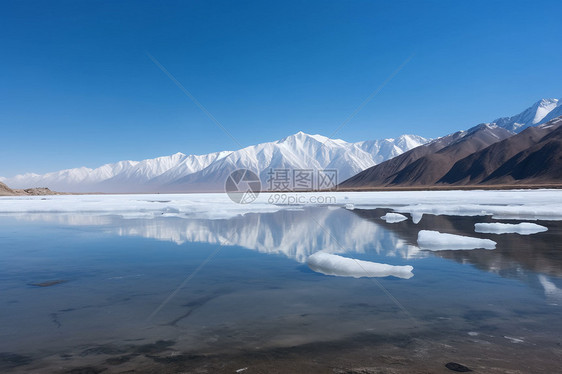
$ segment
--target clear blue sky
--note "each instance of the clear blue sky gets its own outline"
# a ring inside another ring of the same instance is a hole
[[[542,97],[562,97],[561,1],[267,1],[21,1],[3,2],[0,6],[0,75],[1,177],[24,172],[44,172],[82,166],[92,167],[125,159],[141,159],[176,153],[198,154],[240,148],[167,78],[147,56],[147,52],[160,61],[244,146],[278,139],[298,131],[329,135],[411,55],[412,59],[336,136],[349,141],[394,137],[407,132],[433,138],[505,115],[516,114]]]

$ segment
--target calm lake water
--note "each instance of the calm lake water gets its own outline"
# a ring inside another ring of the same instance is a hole
[[[549,230],[533,235],[474,233],[475,222],[518,222],[484,217],[423,216],[418,225],[409,220],[390,224],[380,219],[389,209],[346,209],[339,207],[308,207],[268,213],[252,213],[227,219],[204,219],[171,217],[126,219],[118,215],[49,213],[7,214],[0,217],[0,372],[119,373],[123,372],[280,373],[452,373],[444,364],[455,362],[481,373],[551,373],[559,371],[562,354],[562,221],[538,221]],[[346,257],[386,264],[413,266],[413,277],[407,279],[392,277],[337,277],[315,272],[306,263],[307,257],[320,250]],[[416,247],[417,233],[423,229],[490,239],[498,243],[495,250],[422,251]]]

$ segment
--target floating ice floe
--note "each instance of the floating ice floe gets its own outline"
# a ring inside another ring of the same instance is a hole
[[[483,239],[465,236],[443,233],[436,231],[422,230],[418,233],[418,237],[417,241],[420,248],[426,250],[432,250],[436,251],[441,250],[462,250],[482,248],[485,249],[495,249],[496,242],[488,239]]]
[[[475,231],[479,233],[490,233],[497,234],[512,233],[516,233],[522,235],[528,235],[546,231],[548,230],[548,228],[534,223],[523,222],[517,224],[495,223],[475,223]]]
[[[308,257],[307,264],[313,271],[327,275],[358,278],[365,277],[384,277],[393,276],[398,278],[407,279],[411,278],[414,274],[412,273],[413,267],[409,265],[401,266],[397,266],[360,260],[340,256],[323,252],[318,252]]]
[[[380,218],[386,221],[388,223],[395,223],[407,220],[407,217],[401,214],[397,213],[388,213],[383,216]]]

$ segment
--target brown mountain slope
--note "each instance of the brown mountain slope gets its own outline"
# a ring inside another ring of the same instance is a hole
[[[5,183],[0,182],[0,196],[11,196],[16,194],[14,191],[4,184]]]
[[[6,185],[0,181],[0,196],[26,196],[26,195],[30,196],[51,195],[60,195],[61,193],[56,192],[52,191],[48,188],[42,187],[38,188],[20,189],[14,189],[16,190],[10,188]]]
[[[488,146],[511,136],[511,132],[495,126],[484,124],[475,127],[466,132],[462,131],[446,136],[428,144],[416,148],[397,157],[370,168],[341,183],[338,187],[345,188],[357,188],[391,186],[416,186],[433,185],[446,174],[457,161]]]
[[[496,143],[478,152],[476,152],[463,159],[458,161],[438,183],[442,183],[454,185],[475,185],[487,180],[489,185],[491,174],[513,157],[519,153],[542,142],[542,138],[551,135],[553,130],[552,126],[557,126],[562,123],[560,119],[551,120],[547,124],[536,127],[530,127],[518,134]],[[510,164],[502,168],[501,175],[507,174],[507,167],[514,167],[515,164]],[[501,182],[497,173],[496,182]],[[509,180],[509,178],[503,178],[503,180]]]
[[[520,152],[508,160],[500,167],[483,180],[483,184],[535,184],[562,183],[562,119],[554,130],[543,138],[536,144]]]

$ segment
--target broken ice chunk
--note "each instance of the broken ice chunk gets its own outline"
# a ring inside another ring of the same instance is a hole
[[[413,277],[413,267],[408,265],[402,266],[397,266],[354,259],[340,256],[323,252],[318,252],[308,257],[307,264],[313,271],[327,275],[358,278],[365,277],[382,277],[393,276],[398,278],[407,279]]]
[[[385,220],[388,223],[395,223],[407,220],[407,217],[401,214],[397,213],[387,213],[387,214],[381,217],[381,219]]]
[[[443,233],[436,231],[422,230],[418,233],[418,237],[417,241],[420,248],[426,250],[461,250],[482,248],[487,249],[495,249],[496,242],[488,239],[483,239],[465,236]]]
[[[517,224],[495,223],[475,223],[475,231],[479,233],[490,233],[497,234],[512,233],[516,233],[522,235],[528,235],[546,231],[548,230],[548,228],[537,224],[525,222],[522,222]]]

